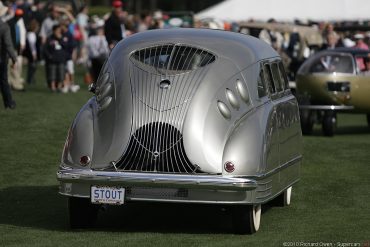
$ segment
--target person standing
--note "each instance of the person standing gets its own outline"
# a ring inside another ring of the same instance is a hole
[[[364,50],[369,50],[369,47],[364,41],[365,36],[361,33],[358,33],[354,35],[355,41],[356,39],[356,45],[353,47]]]
[[[46,43],[44,52],[47,66],[45,67],[49,70],[47,74],[49,75],[48,81],[50,81],[50,88],[54,93],[62,88],[65,75],[66,51],[66,45],[63,40],[62,27],[58,24],[53,26],[52,31],[52,35],[48,37]]]
[[[36,71],[37,65],[38,54],[37,49],[37,33],[39,29],[39,24],[36,19],[32,19],[30,22],[26,38],[26,46],[25,51],[23,55],[27,58],[28,63],[27,78],[26,80],[28,84],[31,84],[35,82],[34,77]]]
[[[39,34],[41,42],[40,51],[41,60],[45,59],[45,65],[46,81],[49,88],[51,88],[51,81],[49,80],[51,76],[48,74],[51,70],[48,68],[49,62],[48,64],[47,59],[45,56],[46,42],[48,38],[52,35],[52,32],[53,26],[59,24],[60,13],[58,7],[55,5],[51,5],[49,8],[49,16],[46,17],[42,22]]]
[[[105,23],[104,30],[108,44],[110,49],[113,49],[116,44],[125,37],[125,33],[126,31],[124,23],[124,13],[122,9],[122,2],[118,0],[114,0],[112,4],[113,9],[111,14],[109,18],[107,19]]]
[[[86,43],[89,35],[88,31],[89,19],[89,15],[88,17],[89,10],[87,5],[83,5],[80,9],[80,10],[76,18],[76,26],[79,30],[81,34],[80,40],[78,40],[77,47],[77,60],[79,64],[86,62],[87,58],[87,52]]]
[[[8,67],[8,76],[9,82],[13,89],[17,91],[24,91],[24,80],[22,77],[22,69],[23,59],[22,54],[25,48],[26,44],[26,30],[23,18],[24,13],[22,9],[16,9],[14,17],[7,22],[10,28],[13,44],[16,50],[17,56],[17,67],[15,68]]]
[[[39,35],[40,35],[42,44],[45,44],[47,39],[52,33],[53,26],[59,24],[60,13],[59,8],[55,5],[51,5],[50,7],[49,16],[45,18],[41,25],[41,27]]]
[[[326,35],[326,43],[324,43],[321,49],[321,50],[330,49],[334,49],[340,47],[341,47],[339,43],[339,37],[335,32],[331,32]]]
[[[10,30],[8,25],[2,21],[1,17],[7,12],[8,8],[4,6],[0,0],[0,87],[3,100],[5,108],[13,109],[16,107],[16,103],[12,98],[10,87],[8,83],[8,75],[7,71],[8,59],[8,54],[13,62],[13,66],[15,66],[17,60],[17,56],[15,52],[12,44]]]
[[[70,21],[66,18],[62,23],[61,25],[63,38],[63,41],[65,45],[64,49],[66,57],[66,70],[64,83],[61,92],[66,93],[69,91],[76,93],[80,88],[79,85],[75,85],[74,82],[74,75],[75,71],[74,66],[73,55],[76,45],[76,43],[68,27],[71,25]]]
[[[94,81],[97,81],[100,71],[104,63],[108,57],[109,55],[109,51],[108,44],[105,38],[104,33],[104,24],[102,23],[98,23],[96,29],[96,34],[89,37],[87,44],[88,46],[88,52],[89,58],[91,62],[90,73],[92,76]]]

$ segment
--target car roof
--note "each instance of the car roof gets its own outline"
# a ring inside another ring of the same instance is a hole
[[[130,53],[136,50],[157,45],[170,44],[180,44],[199,47],[209,51],[219,57],[223,57],[233,61],[239,68],[244,68],[258,61],[268,58],[279,56],[277,52],[267,43],[249,35],[226,31],[205,29],[187,28],[174,28],[172,29],[164,29],[152,30],[138,33],[131,36],[118,43],[113,52],[119,52]]]
[[[352,48],[344,47],[339,47],[341,48],[330,49],[324,50],[319,52],[318,54],[326,52],[327,53],[348,53],[354,56],[367,56],[370,52],[370,50],[366,50],[358,48],[356,48],[350,47]]]

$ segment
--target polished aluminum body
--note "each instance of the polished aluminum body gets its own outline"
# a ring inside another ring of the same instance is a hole
[[[272,48],[263,42],[250,36],[223,31],[188,29],[150,31],[134,35],[117,44],[105,65],[94,87],[96,95],[85,104],[76,117],[69,131],[57,177],[61,184],[60,193],[67,196],[90,197],[90,186],[95,185],[123,186],[127,189],[126,200],[237,204],[254,204],[268,202],[299,180],[300,167],[302,155],[300,122],[297,103],[288,86],[280,57]],[[84,156],[92,157],[87,166],[80,165],[80,159]],[[226,171],[224,166],[229,161],[236,167],[232,172]]]

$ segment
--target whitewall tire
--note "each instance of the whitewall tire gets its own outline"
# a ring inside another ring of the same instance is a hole
[[[291,203],[292,185],[291,187],[290,187],[284,192],[285,196],[284,195],[285,199],[284,197],[285,201],[284,202],[285,206],[289,206]]]
[[[258,231],[260,227],[261,217],[261,206],[262,205],[259,204],[255,205],[247,205],[235,206],[233,209],[233,222],[234,232],[238,234],[252,234]]]

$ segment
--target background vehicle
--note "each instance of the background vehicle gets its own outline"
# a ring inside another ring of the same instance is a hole
[[[69,197],[70,227],[87,227],[95,218],[100,204],[120,204],[136,201],[217,204],[228,206],[232,209],[235,231],[239,233],[252,233],[260,229],[261,205],[276,198],[280,205],[289,205],[292,187],[299,179],[301,159],[301,134],[297,101],[290,91],[280,57],[269,45],[255,38],[237,33],[221,31],[196,29],[169,29],[144,32],[131,36],[117,44],[103,68],[98,80],[92,87],[95,96],[90,99],[77,115],[69,131],[57,177],[61,183],[60,193]]]
[[[164,19],[164,24],[166,28],[177,27],[187,28],[194,27],[194,13],[190,11],[174,11],[170,12],[164,12],[163,14],[165,18]]]
[[[370,67],[366,70],[366,62],[369,58],[369,51],[351,48],[341,48],[333,50],[327,50],[317,53],[306,61],[299,70],[296,82],[297,86],[297,91],[300,103],[302,130],[304,134],[311,134],[314,122],[321,122],[323,131],[325,135],[332,136],[335,132],[337,120],[336,115],[338,111],[367,114],[368,123],[370,124]]]

